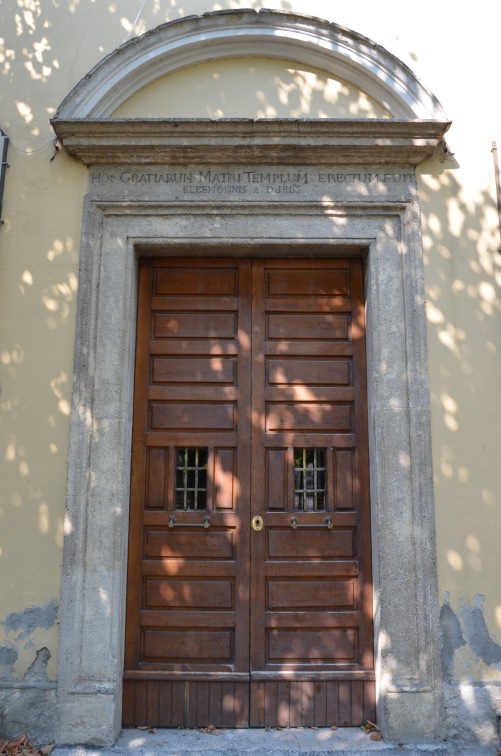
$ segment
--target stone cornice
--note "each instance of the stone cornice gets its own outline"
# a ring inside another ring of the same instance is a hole
[[[222,164],[235,165],[257,163],[269,165],[415,165],[432,156],[442,143],[450,122],[427,120],[402,121],[369,119],[359,120],[321,120],[173,119],[65,119],[55,118],[51,124],[67,153],[87,165],[115,165],[134,164],[141,165]]]

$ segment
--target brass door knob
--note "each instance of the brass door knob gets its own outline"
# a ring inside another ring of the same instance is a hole
[[[258,532],[262,530],[263,528],[264,523],[262,517],[258,516],[254,516],[252,520],[252,527],[254,531]]]

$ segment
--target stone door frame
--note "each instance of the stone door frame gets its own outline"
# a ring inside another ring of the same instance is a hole
[[[59,742],[112,744],[120,730],[124,631],[125,587],[137,278],[137,262],[139,255],[274,255],[365,256],[366,265],[367,356],[374,591],[374,609],[378,720],[386,736],[403,740],[432,737],[439,731],[441,701],[436,563],[422,261],[418,202],[411,184],[406,198],[363,201],[247,203],[115,198],[113,182],[98,196],[89,193],[85,204],[76,341],[64,553],[58,693],[59,707]]]

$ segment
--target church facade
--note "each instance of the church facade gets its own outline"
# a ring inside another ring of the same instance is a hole
[[[3,137],[0,301],[3,471],[0,625],[0,733],[10,736],[25,731],[37,742],[113,744],[123,726],[198,727],[359,726],[375,720],[387,740],[497,743],[501,700],[501,601],[498,583],[499,313],[501,218],[496,140],[501,126],[488,74],[490,30],[429,7],[406,19],[396,4],[388,18],[364,2],[336,11],[325,2],[229,2],[97,4],[81,0],[64,9],[23,0],[5,11],[2,57]],[[440,62],[447,42],[449,65]]]

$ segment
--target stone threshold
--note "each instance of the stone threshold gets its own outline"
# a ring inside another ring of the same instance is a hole
[[[340,728],[334,731],[329,728],[241,729],[215,730],[210,732],[194,729],[160,729],[148,731],[131,728],[124,730],[114,746],[105,748],[89,746],[56,747],[51,756],[126,756],[133,753],[138,756],[156,756],[162,754],[170,756],[237,756],[242,753],[254,756],[298,756],[302,754],[348,756],[372,756],[379,753],[383,756],[398,754],[402,756],[494,756],[496,746],[458,746],[447,742],[426,744],[401,744],[373,740],[359,728]]]

